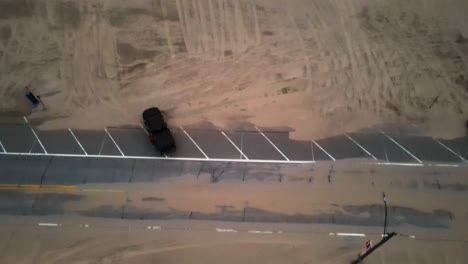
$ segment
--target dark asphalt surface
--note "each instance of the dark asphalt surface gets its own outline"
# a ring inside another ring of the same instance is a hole
[[[177,148],[169,157],[186,158],[202,158],[236,160],[245,159],[240,151],[250,160],[283,161],[324,161],[331,160],[330,154],[335,160],[346,159],[377,159],[384,162],[405,163],[433,162],[442,163],[455,163],[464,162],[468,157],[468,137],[458,139],[437,141],[429,137],[393,135],[375,132],[357,133],[337,136],[319,140],[315,142],[291,140],[288,132],[279,132],[265,131],[263,136],[259,131],[225,131],[225,135],[215,128],[204,129],[182,128],[172,129]],[[34,153],[90,155],[123,156],[156,157],[162,157],[150,144],[145,131],[141,127],[129,128],[109,128],[105,130],[94,131],[88,130],[42,130],[25,123],[0,124],[0,141],[3,146],[4,150],[0,148],[0,154],[11,153],[20,153],[25,154]]]

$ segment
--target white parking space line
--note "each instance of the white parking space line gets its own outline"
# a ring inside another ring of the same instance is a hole
[[[117,148],[121,154],[121,155],[125,157],[125,156],[123,152],[117,144],[116,142],[112,136],[108,131],[106,127],[105,130],[105,131],[109,137],[113,142],[114,144]]]
[[[271,141],[258,127],[255,127],[258,132],[275,148],[287,161],[290,161],[288,157]]]
[[[103,148],[107,137],[106,138],[105,134],[101,142],[100,148],[98,154],[99,155],[101,155],[102,151]]]
[[[140,123],[139,126],[140,124],[140,126],[148,136],[149,134],[149,133],[144,126]]]
[[[347,134],[345,134],[345,136],[359,147],[371,157],[375,160],[377,160],[377,158],[372,154],[368,151],[360,144],[355,140],[352,138]]]
[[[395,140],[391,137],[386,134],[382,131],[380,131],[380,132],[394,143],[402,149],[408,154],[412,157],[417,161],[420,163],[422,163],[422,161],[415,156],[415,155],[410,152]]]
[[[206,154],[201,148],[188,133],[181,127],[180,127],[184,133],[192,142],[199,150],[205,157],[206,159],[210,159],[209,158]]]
[[[242,150],[238,148],[236,144],[226,135],[224,131],[220,131],[225,138],[238,150],[242,157],[243,157],[247,160],[249,160],[249,158],[244,154]]]
[[[311,140],[310,142],[311,152],[312,160],[315,161],[314,152],[313,142]]]
[[[44,146],[39,138],[33,128],[29,123],[28,118],[27,120],[26,116],[23,116],[24,119],[26,123],[30,128],[33,134],[38,142],[45,153],[45,154],[49,154],[48,153],[44,147]],[[31,150],[32,152],[32,147]]]
[[[7,153],[6,150],[3,145],[1,141],[0,142],[0,146],[3,152],[3,153]]]
[[[463,161],[466,162],[468,162],[467,160],[457,153],[444,144],[438,140],[436,139],[432,139],[434,140],[449,151],[453,154],[455,155]]]
[[[43,150],[45,154],[49,154],[48,153],[45,148],[41,141],[32,127],[30,125],[30,128],[36,139],[40,145]]]
[[[84,148],[75,135],[71,129],[70,128],[68,129],[71,134],[81,149],[84,153],[86,155],[88,155]]]
[[[334,161],[336,161],[336,159],[331,155],[323,148],[314,140],[310,140],[319,148],[328,156]]]

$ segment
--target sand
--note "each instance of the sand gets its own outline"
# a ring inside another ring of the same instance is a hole
[[[370,127],[391,124],[400,126],[415,125],[422,133],[438,137],[456,137],[465,134],[465,121],[468,117],[468,21],[464,12],[468,7],[466,0],[367,1],[363,0],[339,1],[311,0],[148,0],[134,1],[86,0],[72,1],[62,0],[32,1],[3,0],[0,5],[0,112],[25,114],[13,100],[26,85],[43,98],[48,111],[35,111],[29,118],[41,120],[43,129],[68,128],[100,129],[104,126],[137,125],[144,107],[157,106],[167,112],[170,125],[188,125],[208,121],[224,128],[239,122],[250,122],[262,127],[288,128],[294,131],[292,136],[297,139],[320,138]]]

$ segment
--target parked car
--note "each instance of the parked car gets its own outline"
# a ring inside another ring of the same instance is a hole
[[[150,141],[161,154],[165,154],[176,148],[175,147],[175,142],[171,132],[168,128],[163,116],[162,112],[156,107],[152,107],[144,111],[142,115],[147,132],[148,132]]]

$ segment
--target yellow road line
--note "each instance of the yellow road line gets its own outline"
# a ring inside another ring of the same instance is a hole
[[[75,190],[77,186],[69,185],[43,185],[23,184],[0,184],[0,190],[32,190],[47,189],[68,190]]]

